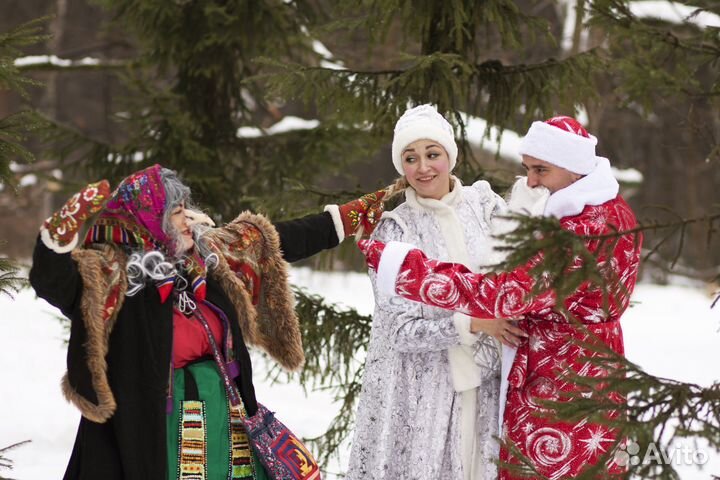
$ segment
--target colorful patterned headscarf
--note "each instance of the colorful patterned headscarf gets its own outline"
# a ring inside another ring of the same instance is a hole
[[[166,195],[160,172],[162,168],[158,163],[152,166],[134,173],[124,179],[112,194],[110,199],[85,237],[85,244],[102,243],[111,243],[145,251],[146,252],[156,250],[172,257],[176,255],[174,242],[163,230],[163,218],[166,207]],[[185,256],[184,268],[189,277],[191,286],[196,297],[200,300],[205,299],[207,269],[204,261],[194,249]],[[176,278],[172,276],[159,282],[157,286],[163,303],[172,291]]]

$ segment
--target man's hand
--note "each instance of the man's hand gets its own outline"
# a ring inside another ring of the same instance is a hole
[[[526,333],[515,325],[515,320],[501,318],[497,319],[480,319],[472,317],[471,322],[471,332],[476,333],[481,332],[490,335],[506,346],[513,347],[519,346],[523,339],[529,337]]]

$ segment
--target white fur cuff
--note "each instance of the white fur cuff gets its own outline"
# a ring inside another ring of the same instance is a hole
[[[387,244],[381,256],[377,271],[376,284],[379,292],[392,296],[396,296],[396,281],[401,267],[407,255],[412,250],[417,248],[413,245],[408,243],[392,241]]]
[[[325,212],[329,212],[332,218],[339,243],[342,243],[346,236],[344,230],[343,224],[339,209],[339,206],[335,204],[326,205],[324,209]]]
[[[79,239],[79,235],[76,233],[71,241],[67,245],[62,246],[54,240],[46,228],[42,225],[40,232],[40,236],[41,240],[46,247],[53,251],[57,253],[62,254],[70,252],[78,245]]]
[[[472,333],[470,329],[471,325],[471,318],[467,315],[460,313],[454,313],[453,318],[454,324],[459,335],[461,343],[464,345],[470,346],[474,344],[478,339],[478,334]]]

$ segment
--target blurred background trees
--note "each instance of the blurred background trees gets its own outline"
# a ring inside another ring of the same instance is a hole
[[[38,158],[19,155],[13,160],[11,176],[21,186],[18,196],[9,188],[0,193],[0,224],[9,242],[3,250],[13,256],[28,256],[36,227],[73,187],[89,178],[107,177],[113,180],[155,161],[179,170],[191,184],[199,202],[217,216],[227,219],[245,207],[263,211],[278,219],[316,210],[324,202],[343,200],[391,181],[395,176],[387,155],[395,119],[410,104],[433,102],[455,122],[459,134],[468,135],[459,172],[465,182],[488,176],[500,187],[520,171],[512,160],[512,132],[522,135],[531,121],[557,113],[578,115],[600,139],[598,150],[620,168],[634,168],[643,174],[641,185],[632,177],[625,193],[636,208],[661,205],[694,217],[708,212],[718,203],[718,175],[717,15],[712,2],[667,2],[603,0],[434,1],[173,1],[8,0],[0,31],[7,33],[24,23],[48,14],[41,33],[49,35],[2,54],[8,67],[37,85],[24,84],[25,98],[5,80],[0,91],[0,115],[4,118],[30,106],[56,126],[25,144]],[[720,272],[717,238],[708,243],[704,228],[689,231],[677,271],[707,280]],[[498,150],[496,129],[482,142],[483,126],[507,130],[503,149]],[[660,261],[652,271],[657,282],[668,278]],[[678,238],[661,251],[667,261],[673,254]]]

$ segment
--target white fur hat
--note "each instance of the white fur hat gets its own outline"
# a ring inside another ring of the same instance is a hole
[[[392,146],[392,158],[394,166],[400,175],[404,174],[402,167],[402,152],[409,144],[421,139],[426,139],[438,142],[446,151],[449,157],[450,172],[454,169],[457,160],[458,148],[455,140],[453,128],[447,120],[437,112],[436,108],[428,103],[407,110],[396,123]]]
[[[537,121],[533,122],[527,134],[521,141],[519,151],[520,155],[529,155],[581,175],[587,175],[595,169],[597,162],[595,147],[597,143],[597,138],[590,134],[573,118],[564,116],[551,118],[545,122]]]

